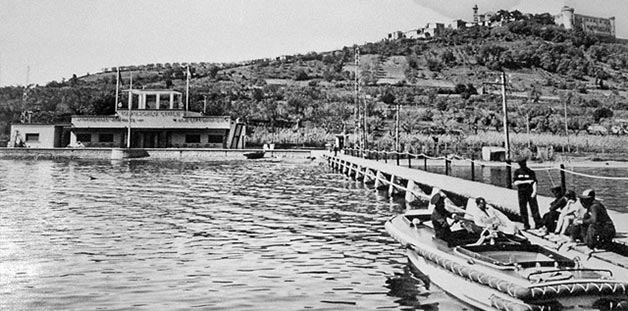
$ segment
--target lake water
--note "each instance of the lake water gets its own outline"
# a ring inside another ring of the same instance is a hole
[[[0,310],[397,310],[462,310],[469,309],[434,286],[427,286],[409,266],[402,249],[385,231],[383,225],[387,218],[402,211],[402,206],[375,191],[332,171],[323,163],[292,163],[269,161],[243,161],[190,163],[143,161],[106,162],[84,161],[57,162],[0,160],[0,286]],[[481,176],[494,179],[501,173],[483,169]],[[625,194],[627,186],[615,186]],[[608,200],[622,202],[618,195]],[[454,167],[454,174],[466,174]]]
[[[403,252],[384,230],[383,223],[391,215],[401,211],[401,207],[374,191],[330,171],[326,165],[260,161],[188,163],[164,162],[65,162],[0,160],[0,268],[0,310],[336,310],[391,309],[460,310],[466,308],[435,287],[427,288],[409,269]]]

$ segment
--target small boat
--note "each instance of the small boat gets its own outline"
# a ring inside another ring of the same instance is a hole
[[[436,238],[430,219],[431,212],[427,209],[418,209],[394,216],[386,222],[385,226],[390,235],[404,246],[410,262],[428,277],[430,281],[458,299],[476,308],[483,310],[497,310],[501,311],[526,310],[628,310],[628,282],[614,279],[612,271],[592,266],[585,267],[579,258],[568,258],[549,248],[531,242],[523,236],[488,230],[477,233],[472,233],[459,224],[469,220],[463,220],[452,227],[452,239],[446,241]]]
[[[265,154],[265,152],[263,151],[257,151],[253,152],[250,152],[242,154],[248,159],[256,159],[263,158]]]

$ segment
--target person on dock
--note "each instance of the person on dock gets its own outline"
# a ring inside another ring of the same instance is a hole
[[[595,199],[595,191],[592,189],[586,189],[580,197],[580,201],[587,211],[582,220],[575,220],[571,236],[573,240],[582,240],[592,251],[596,248],[608,248],[612,246],[612,241],[616,233],[615,227],[603,204]]]
[[[435,237],[445,241],[450,241],[451,236],[452,234],[448,218],[450,218],[457,221],[460,217],[455,213],[448,211],[445,207],[445,197],[443,193],[437,192],[431,199],[430,203],[434,205],[434,209],[431,215],[431,219],[435,234]]]
[[[567,202],[566,206],[562,209],[558,219],[554,233],[564,235],[567,233],[567,229],[571,226],[574,220],[578,219],[582,220],[586,210],[582,205],[578,199],[575,192],[573,190],[569,190],[565,195]]]
[[[519,168],[515,170],[513,184],[518,188],[518,199],[520,211],[520,215],[525,229],[530,229],[530,226],[528,216],[528,210],[527,206],[529,203],[531,213],[535,224],[535,228],[538,229],[542,227],[542,221],[539,212],[537,198],[536,199],[537,191],[537,180],[534,171],[527,167],[527,157],[521,157],[517,161]]]
[[[486,200],[482,197],[479,197],[475,200],[478,210],[473,216],[474,222],[477,226],[483,229],[488,228],[492,230],[495,230],[510,234],[514,234],[518,233],[516,226],[502,213],[493,207],[487,204]]]
[[[554,196],[554,200],[550,204],[548,212],[543,215],[542,220],[542,224],[545,228],[545,233],[554,232],[557,226],[558,220],[561,214],[562,209],[566,206],[568,201],[563,190],[561,186],[557,186],[550,189],[550,190]]]

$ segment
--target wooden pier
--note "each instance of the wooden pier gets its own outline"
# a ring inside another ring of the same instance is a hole
[[[327,161],[331,168],[365,184],[373,185],[376,189],[385,191],[391,196],[403,196],[407,203],[411,204],[419,201],[427,201],[435,191],[439,190],[446,193],[452,204],[461,208],[466,208],[467,204],[474,204],[474,198],[483,197],[490,204],[501,210],[511,218],[519,216],[518,196],[516,190],[496,186],[445,175],[427,172],[422,170],[398,166],[392,163],[385,163],[341,154],[336,156],[326,155]],[[605,251],[589,252],[587,247],[581,244],[560,251],[571,258],[577,257],[592,260],[591,264],[605,266],[614,271],[617,277],[628,280],[628,257]],[[622,214],[608,210],[609,214],[613,219],[617,229],[616,244],[628,250],[628,214]],[[563,246],[547,238],[525,233],[532,241],[558,250]],[[553,198],[538,195],[537,198],[541,215],[547,212],[549,205]]]

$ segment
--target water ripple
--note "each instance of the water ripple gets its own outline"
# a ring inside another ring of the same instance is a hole
[[[88,162],[4,161],[0,162],[0,192],[3,196],[0,212],[0,310],[193,310],[245,310],[276,309],[289,310],[388,309],[425,308],[424,302],[439,304],[444,309],[463,309],[439,290],[426,288],[407,272],[408,266],[403,253],[383,229],[385,219],[401,208],[376,192],[336,174],[321,165],[256,161],[187,163],[135,161],[127,162]]]

